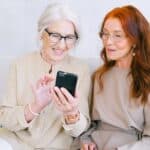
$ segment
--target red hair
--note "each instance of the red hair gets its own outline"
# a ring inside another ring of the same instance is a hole
[[[137,46],[134,49],[135,54],[136,54],[133,58],[131,65],[131,69],[129,74],[132,76],[132,80],[130,92],[132,98],[137,98],[133,100],[135,100],[140,97],[141,97],[141,103],[144,104],[148,101],[148,95],[150,92],[150,24],[138,9],[130,5],[126,6],[122,7],[116,8],[107,13],[103,21],[99,34],[100,38],[104,27],[104,25],[107,19],[111,18],[115,18],[119,20],[125,33],[133,44]],[[102,76],[111,68],[115,65],[115,61],[109,60],[107,59],[104,47],[101,52],[101,56],[104,62],[103,66],[101,67],[95,72],[94,77],[98,79],[101,90],[103,87]]]

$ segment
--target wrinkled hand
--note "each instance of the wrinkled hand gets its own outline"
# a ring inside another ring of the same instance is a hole
[[[96,144],[92,142],[90,143],[83,143],[80,150],[97,150]]]
[[[60,109],[61,113],[62,111],[64,115],[68,115],[75,114],[78,112],[78,107],[79,99],[77,93],[76,93],[74,98],[72,95],[66,90],[68,89],[62,88],[55,87],[51,90],[51,94],[53,95],[51,95],[53,100],[55,104],[59,111]]]
[[[35,97],[35,105],[36,105],[42,109],[46,106],[51,102],[51,83],[54,79],[53,77],[49,75],[45,75],[45,76],[41,78],[37,81],[35,85],[32,84],[31,87],[32,85],[32,90]]]

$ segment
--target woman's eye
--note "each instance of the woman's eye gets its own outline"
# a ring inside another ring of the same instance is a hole
[[[61,36],[57,34],[51,34],[52,38],[53,37],[59,38]]]

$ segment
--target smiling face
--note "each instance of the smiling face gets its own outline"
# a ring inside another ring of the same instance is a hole
[[[119,20],[115,18],[108,18],[104,24],[103,33],[102,31],[101,37],[103,42],[104,48],[105,46],[106,55],[109,61],[110,60],[115,60],[116,62],[116,64],[121,65],[127,64],[130,65],[132,58],[132,43],[131,43],[129,38],[126,35]]]
[[[54,62],[60,61],[68,54],[68,50],[69,50],[74,47],[75,41],[76,41],[75,30],[74,26],[71,22],[64,20],[58,20],[60,21],[55,21],[50,24],[46,30],[46,32],[44,29],[42,36],[43,44],[42,51],[44,51],[44,55],[45,55],[47,60]],[[68,42],[72,40],[74,40],[74,43],[71,43],[71,44]],[[58,40],[57,42],[55,41]]]

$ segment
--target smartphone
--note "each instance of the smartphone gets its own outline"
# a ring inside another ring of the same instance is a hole
[[[63,87],[69,91],[72,95],[73,96],[75,96],[75,91],[77,83],[78,78],[76,74],[66,72],[60,71],[58,71],[57,74],[56,78],[56,82],[55,86],[59,87],[59,88]]]

